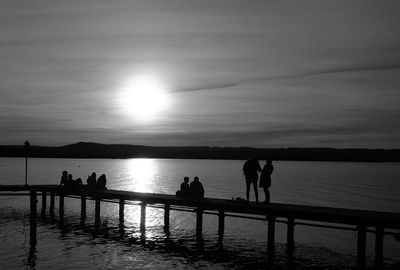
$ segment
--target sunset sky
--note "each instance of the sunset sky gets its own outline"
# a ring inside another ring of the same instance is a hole
[[[400,148],[400,2],[396,0],[375,1],[363,0],[308,1],[162,0],[122,1],[62,0],[0,0],[0,144],[21,144],[28,139],[32,144],[53,146],[85,141],[113,144],[174,145],[281,147]]]

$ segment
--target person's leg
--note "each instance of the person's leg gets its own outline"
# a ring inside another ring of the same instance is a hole
[[[255,194],[256,202],[258,203],[259,202],[258,199],[258,194],[257,181],[255,181],[254,183],[253,181],[253,186]]]
[[[264,188],[265,196],[265,201],[266,203],[270,203],[270,197],[269,188],[267,187],[262,187]]]
[[[250,184],[251,184],[249,180],[248,182],[246,179],[246,196],[247,202],[249,202],[249,198]]]

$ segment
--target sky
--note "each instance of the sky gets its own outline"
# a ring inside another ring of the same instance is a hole
[[[400,2],[396,0],[376,1],[336,0],[332,1],[212,0],[193,1],[183,0],[102,1],[88,0],[35,0],[0,0],[0,145],[22,145],[27,139],[34,145],[59,146],[83,141],[111,144],[133,144],[163,146],[329,147],[348,148],[400,148]]]

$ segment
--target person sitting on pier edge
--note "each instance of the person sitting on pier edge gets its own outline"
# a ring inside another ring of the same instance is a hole
[[[68,173],[67,171],[63,171],[62,173],[61,180],[59,186],[59,187],[63,186],[67,186],[68,177]]]
[[[106,176],[107,175],[103,174],[98,178],[97,183],[96,185],[97,189],[101,189],[102,190],[107,189],[106,186]]]
[[[195,176],[193,181],[191,182],[190,187],[190,195],[194,198],[203,198],[204,196],[204,189],[202,184],[197,176]]]
[[[184,181],[180,186],[180,190],[177,191],[176,194],[177,197],[188,197],[190,194],[189,177],[185,176],[187,177],[184,177]]]
[[[72,174],[68,174],[68,178],[66,187],[77,187],[82,186],[82,179],[79,178],[75,180],[72,178]]]
[[[86,181],[87,183],[87,187],[90,188],[95,188],[96,186],[96,174],[95,172],[91,172],[93,173],[89,176],[88,177]]]
[[[253,185],[254,191],[255,193],[256,203],[258,203],[258,191],[257,187],[258,173],[262,171],[261,167],[258,160],[256,159],[252,159],[246,161],[243,166],[243,173],[245,177],[246,181],[246,198],[248,203],[249,201],[249,197],[250,187],[252,183]]]
[[[270,198],[269,187],[271,187],[271,175],[274,169],[274,167],[272,164],[272,160],[266,160],[266,162],[263,168],[261,173],[260,178],[259,186],[263,188],[264,189],[265,197],[265,202],[263,203],[270,203]]]

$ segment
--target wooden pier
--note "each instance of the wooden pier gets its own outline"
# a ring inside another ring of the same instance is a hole
[[[267,204],[243,203],[230,200],[211,198],[198,199],[180,198],[172,195],[113,190],[91,190],[84,188],[69,189],[61,188],[55,185],[34,185],[30,186],[16,185],[0,185],[0,194],[7,195],[16,195],[20,192],[30,196],[30,206],[31,228],[30,232],[32,245],[36,243],[36,230],[37,196],[42,195],[42,214],[46,212],[47,202],[47,196],[50,196],[49,212],[54,214],[55,204],[55,196],[59,197],[58,213],[61,221],[64,217],[64,197],[71,196],[81,200],[81,218],[83,222],[86,218],[86,200],[95,200],[95,225],[99,226],[100,222],[101,201],[119,203],[119,226],[124,227],[124,205],[128,202],[139,202],[141,209],[140,231],[145,232],[146,206],[158,205],[164,208],[164,230],[169,233],[170,219],[170,210],[188,210],[196,212],[196,233],[199,238],[202,234],[203,214],[213,214],[218,215],[218,235],[221,242],[223,238],[226,216],[257,219],[268,221],[267,233],[267,247],[269,257],[274,255],[275,222],[282,222],[287,224],[287,241],[288,253],[294,250],[295,225],[304,225],[351,230],[357,231],[357,254],[359,269],[365,268],[366,260],[366,233],[370,232],[375,234],[375,262],[378,266],[383,264],[383,236],[389,231],[400,231],[400,213],[395,213],[324,207],[275,203]],[[311,221],[319,224],[306,223]],[[345,225],[352,227],[343,227]],[[329,224],[337,224],[337,226]]]

